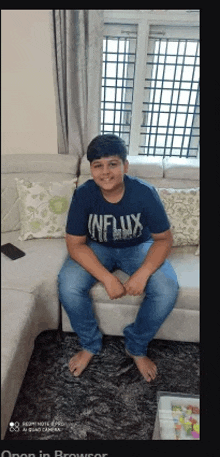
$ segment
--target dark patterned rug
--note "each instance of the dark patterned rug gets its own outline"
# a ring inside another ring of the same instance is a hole
[[[125,354],[124,337],[103,336],[103,348],[101,354],[94,357],[82,375],[78,378],[73,377],[69,372],[68,363],[72,355],[80,349],[76,334],[70,333],[64,333],[62,342],[60,342],[56,331],[47,331],[40,334],[36,340],[34,350],[6,433],[5,440],[151,440],[155,421],[157,406],[157,391],[177,392],[191,394],[199,394],[200,380],[200,353],[199,344],[159,340],[154,340],[149,344],[148,355],[157,364],[158,376],[153,382],[147,383],[141,375],[132,359]]]

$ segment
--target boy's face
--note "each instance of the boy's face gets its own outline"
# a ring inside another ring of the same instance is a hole
[[[126,159],[125,164],[120,158],[120,156],[113,156],[97,159],[93,161],[90,166],[92,176],[96,184],[104,191],[114,191],[122,187],[124,180],[124,175],[128,170],[128,162]]]

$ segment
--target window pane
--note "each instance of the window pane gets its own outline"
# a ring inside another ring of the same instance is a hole
[[[179,100],[179,104],[188,104],[190,92],[188,91],[180,91]]]
[[[198,112],[196,104],[198,97],[199,84],[198,47],[198,40],[154,38],[150,38],[154,44],[154,56],[149,54],[147,64],[147,69],[148,73],[147,84],[145,88],[144,109],[143,117],[145,129],[141,135],[141,139],[140,152],[148,155],[161,155],[190,156],[194,155],[190,149],[190,140]]]
[[[178,41],[169,41],[168,44],[167,52],[168,54],[172,54],[176,56],[177,52],[178,45]]]
[[[187,42],[186,51],[186,55],[190,55],[194,56],[196,54],[197,42],[193,41],[195,42],[191,41],[189,41]]]
[[[116,64],[112,63],[108,63],[107,66],[106,77],[111,77],[115,78],[116,76]]]
[[[130,135],[130,128],[133,100],[134,74],[136,54],[136,37],[108,37],[106,36],[103,41],[103,51],[102,88],[101,109],[102,113],[101,122],[101,133],[111,132],[115,133],[124,138],[128,147],[129,147]]]

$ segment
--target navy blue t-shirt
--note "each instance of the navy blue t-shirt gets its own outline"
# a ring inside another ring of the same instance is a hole
[[[75,190],[69,210],[66,228],[66,232],[72,235],[81,236],[86,235],[90,239],[108,246],[120,248],[139,244],[148,240],[151,238],[151,233],[160,233],[169,229],[170,225],[162,203],[154,187],[151,185],[137,178],[126,175],[124,176],[125,190],[124,197],[117,203],[111,203],[105,200],[100,189],[92,178],[80,186]]]

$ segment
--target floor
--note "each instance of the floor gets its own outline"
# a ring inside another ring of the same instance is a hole
[[[159,391],[177,392],[191,394],[199,394],[200,388],[200,348],[198,343],[189,343],[160,340],[154,340],[149,344],[148,355],[157,364],[158,372],[157,378],[150,383],[146,382],[139,372],[132,359],[125,353],[123,337],[104,336],[102,351],[100,355],[94,357],[82,375],[78,378],[74,378],[69,371],[68,364],[70,357],[80,349],[76,334],[65,332],[61,343],[56,331],[47,331],[41,333],[36,340],[35,347],[10,422],[15,425],[9,425],[5,438],[7,440],[130,440],[151,440],[155,421],[157,406],[157,395]]]

